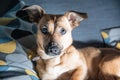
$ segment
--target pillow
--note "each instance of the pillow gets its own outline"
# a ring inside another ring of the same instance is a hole
[[[105,44],[106,45],[120,49],[120,26],[117,27],[109,28],[101,30],[101,34],[104,42]]]

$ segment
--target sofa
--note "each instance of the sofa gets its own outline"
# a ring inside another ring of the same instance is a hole
[[[39,5],[44,8],[47,13],[62,14],[66,12],[66,11],[73,10],[82,12],[86,12],[88,14],[88,18],[85,20],[81,22],[80,26],[73,30],[73,38],[74,40],[73,45],[77,48],[82,48],[90,46],[92,46],[100,48],[113,48],[119,50],[120,48],[120,17],[119,15],[120,11],[119,9],[120,5],[120,1],[118,0],[99,0],[101,1],[95,0],[64,0],[66,1],[58,0],[50,0],[52,1],[46,0],[22,0],[24,1],[18,0],[2,0],[2,3],[0,3],[0,30],[0,80],[40,80],[38,79],[37,74],[34,70],[34,66],[33,66],[35,62],[31,60],[33,59],[35,52],[34,48],[36,47],[36,39],[35,35],[37,31],[35,26],[37,26],[35,24],[27,22],[21,19],[20,19],[16,16],[16,12],[22,8],[27,5],[32,5],[36,4]]]

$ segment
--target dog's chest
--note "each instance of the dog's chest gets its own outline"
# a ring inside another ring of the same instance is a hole
[[[68,79],[63,79],[62,75],[63,76],[67,77],[66,76],[66,75],[70,77],[72,73],[77,67],[77,66],[82,64],[82,62],[83,61],[79,60],[79,56],[74,56],[75,54],[73,56],[69,57],[67,56],[69,55],[64,55],[64,57],[60,58],[55,58],[57,59],[50,60],[45,63],[46,65],[42,68],[40,68],[40,71],[42,71],[40,75],[41,75],[42,80],[57,80],[55,79],[59,80],[70,80]],[[60,79],[57,78],[61,77],[60,78]],[[62,76],[62,79],[61,78]]]
[[[45,79],[48,80],[48,79],[53,80],[54,79],[61,78],[64,73],[64,76],[67,72],[67,75],[71,73],[72,70],[73,72],[74,68],[70,67],[72,68],[67,68],[67,67],[62,65],[63,66],[61,66],[47,67],[45,71],[45,72],[42,77],[43,77],[43,80]],[[70,72],[69,73],[69,71],[70,71]],[[61,80],[62,79],[60,79],[60,80]]]
[[[58,79],[61,80],[66,80],[68,79],[63,79],[63,75],[66,77],[69,75],[71,75],[72,71],[75,71],[73,70],[77,67],[74,65],[68,65],[71,63],[67,64],[66,62],[62,64],[60,64],[59,60],[55,60],[58,62],[49,62],[54,64],[47,64],[44,69],[44,72],[42,72],[42,80],[52,80],[57,79],[62,77],[62,79]],[[66,74],[67,76],[65,76]],[[69,77],[70,77],[71,76],[69,76]]]
[[[47,68],[47,72],[48,74],[52,74],[57,76],[69,70],[65,70],[67,69],[60,67],[62,66],[56,66],[54,67],[49,67]]]

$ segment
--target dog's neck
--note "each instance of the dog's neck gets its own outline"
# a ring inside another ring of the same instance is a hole
[[[39,62],[44,65],[44,67],[47,67],[47,66],[57,66],[57,65],[60,65],[63,64],[64,61],[64,59],[67,59],[67,55],[69,55],[71,52],[72,49],[74,49],[73,46],[71,45],[62,52],[61,55],[49,59],[44,59],[42,57],[40,57],[40,55],[38,55],[36,58],[38,59],[36,61]],[[38,54],[39,54],[39,53]]]
[[[62,60],[60,59],[64,59],[62,58],[66,56],[64,55],[68,55],[71,51],[71,50],[73,47],[71,44],[69,47],[64,50],[61,54],[61,55],[58,56],[50,59],[42,60],[45,61],[47,63],[53,63],[54,61],[54,64],[58,64],[56,65],[62,64]]]
[[[43,59],[43,62],[48,66],[54,66],[60,64],[60,60],[61,62],[60,57],[61,56],[49,59]]]

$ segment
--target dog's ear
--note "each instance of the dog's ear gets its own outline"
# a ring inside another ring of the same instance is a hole
[[[65,13],[65,15],[67,18],[70,24],[73,28],[77,26],[79,26],[80,22],[81,21],[87,18],[87,13],[83,13],[74,11],[69,11]]]
[[[38,23],[39,19],[42,19],[40,18],[44,15],[45,11],[39,6],[37,5],[34,5],[30,6],[26,6],[24,7],[16,13],[16,16],[24,20],[29,22],[33,22]]]

